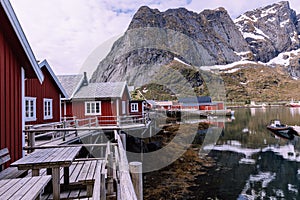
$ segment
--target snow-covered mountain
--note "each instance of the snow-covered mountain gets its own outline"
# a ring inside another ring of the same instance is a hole
[[[91,79],[92,82],[115,81],[127,81],[130,85],[141,86],[157,81],[154,77],[161,77],[163,72],[168,72],[162,68],[179,62],[183,68],[193,68],[225,74],[235,73],[240,70],[263,67],[273,70],[275,74],[279,72],[284,73],[292,79],[297,80],[300,76],[300,43],[299,39],[300,29],[300,16],[292,9],[287,1],[283,1],[268,6],[249,11],[232,20],[224,8],[219,8],[212,10],[205,10],[199,13],[192,12],[184,8],[170,9],[164,12],[144,6],[140,8],[134,16],[125,34],[115,42],[108,56],[100,62]],[[179,74],[185,71],[175,67]],[[192,72],[193,78],[196,73]]]
[[[263,8],[259,8],[252,11],[248,11],[234,20],[235,24],[238,26],[249,46],[254,55],[255,60],[266,62],[275,57],[281,52],[294,50],[300,47],[299,43],[299,39],[298,24],[297,17],[295,11],[291,9],[287,1],[283,1]]]

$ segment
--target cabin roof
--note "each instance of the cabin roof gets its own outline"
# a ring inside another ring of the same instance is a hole
[[[57,77],[63,87],[66,92],[67,96],[67,98],[71,99],[79,89],[84,79],[84,75],[82,74],[79,74],[75,75],[58,75]]]
[[[63,97],[67,98],[68,96],[68,95],[61,83],[51,68],[48,62],[46,61],[48,60],[43,60],[43,61],[39,63],[39,67],[42,69],[44,67],[45,67],[51,76],[54,81],[56,85],[59,89],[62,95],[62,97]]]
[[[211,97],[207,96],[196,96],[194,97],[189,97],[179,98],[178,101],[179,103],[193,105],[197,105],[205,103],[212,103]]]
[[[32,68],[35,73],[37,77],[41,84],[43,82],[44,78],[43,74],[39,67],[35,57],[30,46],[26,37],[21,26],[13,9],[9,0],[0,0],[0,3],[3,8],[16,35],[28,59]]]
[[[125,90],[126,89],[128,93],[129,94],[128,88],[126,82],[102,82],[100,83],[90,83],[86,86],[82,86],[79,90],[74,96],[73,99],[81,99],[100,98],[121,98],[124,92],[127,92],[123,90]]]

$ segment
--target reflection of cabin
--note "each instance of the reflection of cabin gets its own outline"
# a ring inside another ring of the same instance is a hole
[[[54,122],[59,122],[61,114],[60,106],[61,102],[61,97],[66,97],[67,95],[65,91],[54,73],[46,60],[45,60],[39,64],[39,66],[44,76],[44,80],[41,84],[38,79],[25,79],[25,114],[26,124],[38,124]]]
[[[191,97],[179,98],[179,100],[178,101],[181,106],[182,109],[193,110],[223,110],[224,108],[224,103],[222,102],[212,102],[211,97],[207,96],[198,96],[196,97]]]
[[[25,36],[9,1],[4,1],[0,0],[0,22],[1,26],[0,31],[0,104],[0,149],[8,148],[11,158],[11,162],[21,158],[23,153],[22,148],[24,146],[25,138],[22,132],[25,126],[25,79],[37,79],[40,85],[43,81],[44,77],[39,67],[29,44]]]
[[[92,83],[88,83],[85,75],[82,80],[78,75],[78,79],[76,79],[76,84],[72,83],[72,81],[68,82],[67,80],[71,80],[67,76],[59,76],[60,81],[65,88],[72,88],[68,83],[72,85],[73,91],[69,90],[69,94],[73,95],[69,98],[64,100],[62,105],[63,109],[63,116],[68,117],[75,117],[79,119],[92,118],[97,118],[99,125],[114,125],[118,124],[121,117],[129,115],[129,109],[128,107],[130,99],[130,94],[126,82],[112,82]]]

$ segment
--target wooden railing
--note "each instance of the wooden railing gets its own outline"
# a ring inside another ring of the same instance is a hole
[[[32,125],[27,125],[24,131],[28,142],[28,147],[36,147],[36,139],[43,140],[48,140],[44,143],[48,143],[59,140],[66,141],[66,138],[73,135],[77,137],[79,133],[107,129],[112,129],[110,130],[118,129],[122,129],[122,127],[126,126],[126,128],[135,127],[142,127],[146,126],[149,121],[148,115],[143,116],[139,115],[133,116],[100,116],[87,118],[83,119],[69,118],[63,118],[64,120],[60,122],[50,123],[46,124]]]

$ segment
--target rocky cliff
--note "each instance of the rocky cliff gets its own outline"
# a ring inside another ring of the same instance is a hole
[[[299,48],[299,40],[298,36],[300,32],[299,31],[298,20],[295,11],[291,9],[287,1],[283,1],[266,7],[247,12],[235,19],[235,23],[239,28],[248,44],[251,50],[254,54],[255,60],[259,61],[266,62],[275,57],[282,52],[294,50]]]
[[[101,61],[97,69],[93,75],[91,81],[104,81],[127,80],[129,84],[140,85],[151,82],[153,76],[160,72],[160,67],[169,63],[177,57],[187,63],[195,66],[225,64],[237,61],[241,59],[239,52],[250,52],[250,48],[240,32],[224,8],[219,8],[215,10],[205,10],[198,14],[187,10],[183,8],[175,9],[171,9],[163,12],[143,6],[137,12],[134,16],[125,35],[115,42],[111,51],[105,59]]]
[[[204,81],[200,73],[193,73],[200,75],[194,80],[186,79],[186,71],[178,67],[173,67],[176,59],[183,63],[183,68],[189,67],[189,71],[199,69],[203,66],[211,66],[211,68],[221,69],[220,66],[232,63],[240,66],[239,61],[251,61],[251,64],[242,67],[243,71],[263,65],[273,70],[275,75],[278,71],[286,73],[287,77],[297,80],[300,75],[300,55],[299,51],[300,45],[299,37],[300,31],[300,15],[297,16],[295,11],[291,9],[287,0],[264,7],[249,11],[232,20],[224,8],[218,8],[214,10],[205,10],[199,13],[192,12],[184,8],[170,9],[164,12],[144,6],[139,9],[134,16],[125,34],[115,42],[108,56],[100,62],[91,78],[91,82],[120,81],[127,81],[129,85],[134,85],[138,87],[154,83],[160,85],[171,85],[176,82],[182,84],[191,84],[192,88],[199,88]],[[230,82],[231,88],[233,83],[240,84],[241,82],[230,79],[232,71],[228,70],[229,75],[225,79]],[[256,97],[250,94],[250,85],[243,99]],[[259,74],[251,73],[243,73],[249,76],[259,76]],[[241,67],[235,67],[234,72],[238,71]],[[252,77],[244,77],[250,80]],[[235,96],[230,99],[236,100]],[[223,74],[228,73],[224,70]],[[257,90],[256,86],[252,89]],[[298,84],[297,81],[292,84]]]

